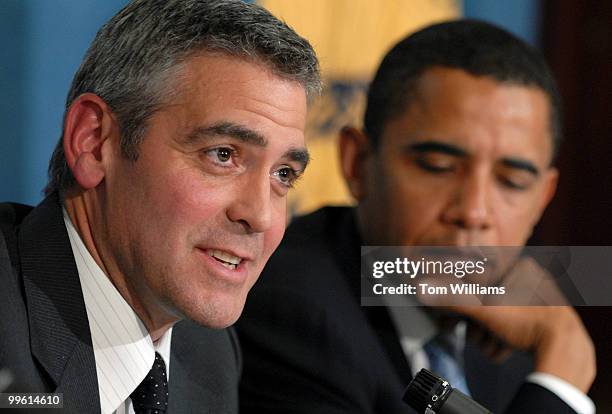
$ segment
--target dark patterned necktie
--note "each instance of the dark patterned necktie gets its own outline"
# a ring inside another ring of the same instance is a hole
[[[145,378],[130,396],[136,414],[163,414],[167,412],[168,400],[168,391],[166,369],[165,364],[160,355],[156,352],[153,366]]]

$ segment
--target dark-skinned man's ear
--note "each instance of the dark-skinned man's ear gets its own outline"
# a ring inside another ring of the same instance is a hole
[[[366,196],[365,191],[366,187],[365,182],[367,178],[367,164],[370,146],[368,136],[362,131],[354,127],[346,126],[341,129],[339,136],[339,151],[340,163],[343,176],[351,194],[358,201],[362,199]]]

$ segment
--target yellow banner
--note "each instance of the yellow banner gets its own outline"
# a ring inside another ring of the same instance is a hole
[[[352,202],[340,174],[337,151],[337,133],[342,126],[347,124],[360,125],[364,110],[366,88],[383,56],[392,45],[409,33],[432,23],[458,17],[460,13],[460,2],[456,0],[263,0],[258,2],[287,23],[311,42],[318,54],[326,88],[322,97],[315,101],[309,115],[306,134],[308,147],[312,157],[312,161],[303,177],[291,193],[289,206],[292,214],[302,214],[327,204],[348,204]]]

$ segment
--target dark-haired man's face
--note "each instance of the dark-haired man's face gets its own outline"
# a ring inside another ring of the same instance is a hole
[[[523,245],[554,193],[557,177],[557,171],[550,167],[552,148],[550,125],[550,105],[545,93],[535,88],[500,83],[489,77],[475,77],[457,69],[435,68],[426,72],[419,81],[415,97],[403,114],[390,120],[383,130],[378,150],[365,152],[362,173],[352,187],[359,201],[360,221],[365,242],[369,244],[409,245]]]

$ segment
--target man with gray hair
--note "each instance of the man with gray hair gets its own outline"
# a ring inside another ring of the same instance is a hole
[[[231,324],[240,316],[247,294],[285,232],[287,192],[309,162],[303,135],[308,97],[320,89],[317,59],[309,43],[261,7],[238,0],[137,0],[130,3],[101,28],[86,55],[68,94],[62,134],[50,162],[46,199],[35,208],[9,203],[0,205],[0,310],[0,367],[8,367],[14,378],[13,391],[63,394],[64,412],[85,413],[198,412],[237,413],[237,387],[241,356]]]

